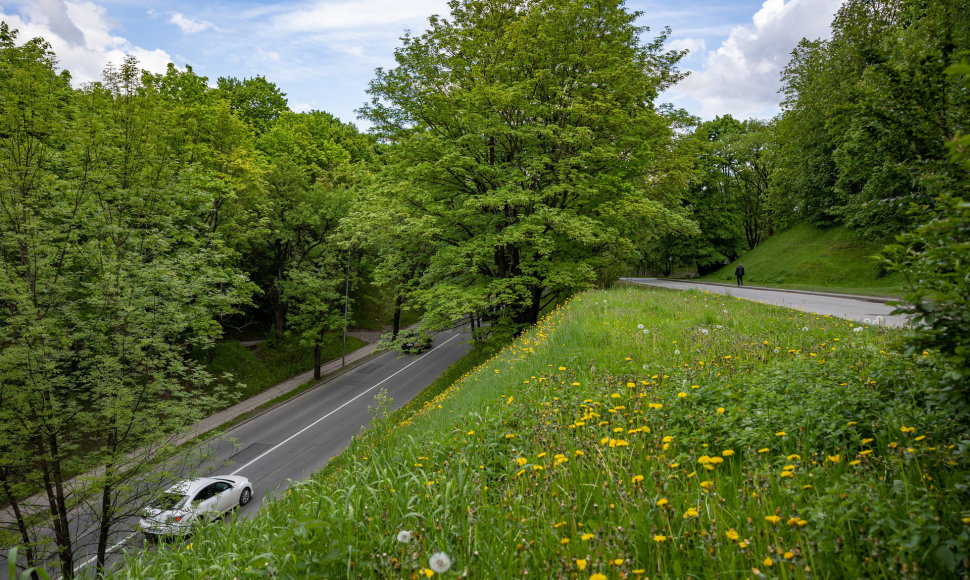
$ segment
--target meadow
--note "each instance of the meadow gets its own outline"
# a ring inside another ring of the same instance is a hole
[[[134,554],[113,576],[135,578],[579,578],[917,578],[966,576],[970,527],[966,428],[927,401],[923,389],[939,372],[933,353],[904,353],[899,331],[709,294],[623,287],[575,296],[503,350],[403,412],[385,417],[377,400],[371,428],[315,478],[296,484],[253,519],[203,528],[188,541]]]

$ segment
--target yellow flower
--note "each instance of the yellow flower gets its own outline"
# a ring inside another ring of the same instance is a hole
[[[871,449],[865,449],[867,450],[860,451],[859,454],[861,456],[865,456],[870,454],[874,451]]]
[[[631,572],[634,574],[641,575],[645,573],[645,569],[636,569]]]
[[[528,461],[526,458],[522,457],[518,457],[515,461],[517,465],[521,466],[525,465]]]
[[[652,409],[660,409],[664,406],[662,404],[658,403],[652,403],[648,404],[648,407]]]
[[[865,438],[861,440],[862,445],[863,444],[868,444],[875,440],[872,438]]]
[[[794,475],[792,471],[785,470],[780,473],[780,477],[790,477],[788,478],[794,477]]]
[[[573,382],[572,385],[573,386],[581,386],[581,383],[577,382]]]
[[[669,443],[673,441],[674,437],[672,436],[664,436],[661,440],[665,443]]]
[[[735,541],[739,538],[739,534],[733,528],[725,532],[726,537],[730,540]]]
[[[562,545],[565,545],[569,543],[570,541],[571,540],[567,537],[565,537],[560,540],[560,541]]]
[[[685,513],[683,514],[683,518],[686,519],[694,517],[697,517],[699,514],[697,509],[693,507],[687,509]]]
[[[916,431],[916,427],[910,427],[902,426],[900,430],[904,433],[911,433]]]
[[[667,540],[667,536],[663,535],[656,535],[652,537],[654,541],[660,543],[658,542],[663,542]]]
[[[778,437],[785,436],[787,433],[785,431],[778,431],[780,432],[776,432],[776,436],[780,436]]]
[[[762,448],[758,450],[757,453],[762,453],[760,454],[767,453],[770,449],[768,448]]]
[[[791,551],[787,551],[783,554],[783,558],[787,559],[791,559],[794,558],[794,553],[790,552]]]
[[[586,533],[581,536],[581,538],[582,540],[587,541],[593,538],[594,536],[594,534],[590,533]]]
[[[641,483],[644,479],[644,475],[635,475],[632,479],[632,483],[637,484]]]
[[[789,460],[799,460],[801,459],[800,455],[796,454],[790,454],[792,455],[788,455],[787,458]]]
[[[612,564],[619,566],[623,564],[624,563],[624,559],[619,558],[612,560]]]
[[[589,580],[607,580],[607,576],[601,573],[596,573],[591,576]]]
[[[779,516],[775,515],[768,515],[770,516],[765,516],[765,520],[772,524],[777,524],[781,519]]]
[[[584,570],[588,562],[584,559],[577,559],[576,561],[576,565],[579,570],[582,571]]]
[[[716,413],[719,414],[724,414],[725,412],[725,408],[723,407],[719,407],[716,409]]]
[[[921,441],[925,439],[926,437],[925,435],[922,435],[918,436],[913,440],[917,441]]]
[[[676,462],[669,464],[669,467],[674,468],[675,468],[679,467],[680,464]]]
[[[773,561],[770,557],[766,557],[763,561],[762,564],[766,567],[770,567],[773,565]]]
[[[728,449],[721,452],[724,457],[729,457],[733,455],[734,455],[734,451],[730,449]]]
[[[576,450],[574,453],[576,457],[579,457],[585,455],[585,453],[581,450]]]
[[[679,392],[677,396],[680,398],[685,398],[688,396],[686,392]]]
[[[636,383],[634,382],[627,382],[626,386],[629,388],[634,388],[636,387]]]
[[[852,466],[857,465],[861,463],[861,460],[856,459],[849,462],[848,465]]]
[[[669,500],[665,498],[660,498],[656,503],[657,506],[662,507],[668,504]]]
[[[738,543],[739,547],[739,548],[744,549],[748,547],[748,543],[746,541],[742,541]]]
[[[970,517],[965,517],[961,518],[962,523],[966,525],[970,525]]]
[[[714,483],[711,481],[704,481],[700,483],[700,486],[706,490],[710,491],[714,486]]]
[[[841,454],[837,454],[832,456],[827,456],[826,461],[826,462],[839,463],[841,460]]]
[[[559,371],[563,371],[567,370],[566,367],[562,366],[559,366],[558,369]]]
[[[430,578],[434,576],[434,571],[430,569],[426,568],[423,568],[418,571],[419,575],[423,575],[428,578]]]

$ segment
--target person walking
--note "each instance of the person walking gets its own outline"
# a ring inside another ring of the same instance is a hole
[[[735,275],[737,279],[737,285],[742,287],[743,283],[743,278],[745,271],[743,265],[739,263],[735,270]]]

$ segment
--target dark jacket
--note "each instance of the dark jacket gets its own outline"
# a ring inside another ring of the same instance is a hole
[[[738,265],[735,270],[735,273],[736,277],[743,277],[743,276],[745,272],[744,268],[742,265]]]

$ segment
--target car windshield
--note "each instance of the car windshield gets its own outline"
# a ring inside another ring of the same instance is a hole
[[[187,496],[169,492],[165,492],[151,502],[150,502],[149,507],[162,511],[167,511],[177,509],[184,503]]]

